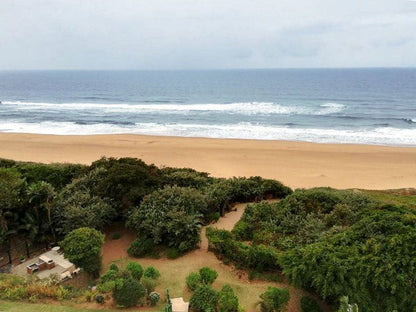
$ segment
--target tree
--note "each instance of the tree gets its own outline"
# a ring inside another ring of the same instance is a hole
[[[259,302],[262,312],[283,312],[290,298],[289,290],[287,288],[281,289],[274,287],[268,287],[268,289],[259,297],[263,300]]]
[[[136,230],[139,236],[152,239],[155,244],[164,244],[183,252],[190,250],[196,247],[200,239],[199,233],[201,225],[201,217],[207,210],[207,203],[205,197],[198,191],[192,188],[172,187],[168,186],[161,190],[156,191],[144,197],[142,204],[133,210],[128,220],[127,225]]]
[[[27,191],[29,198],[29,203],[33,205],[36,217],[38,221],[39,232],[42,232],[44,216],[45,214],[48,223],[48,227],[50,230],[54,240],[56,243],[56,237],[54,229],[52,224],[51,211],[51,204],[56,194],[53,186],[47,182],[41,181],[32,184],[28,187]]]
[[[98,231],[94,229],[84,227],[72,231],[66,235],[64,239],[60,244],[66,258],[77,266],[83,268],[87,272],[97,276],[101,268],[101,258],[102,246],[104,243],[104,235]]]
[[[193,295],[191,296],[190,301],[190,306],[193,310],[202,312],[209,311],[215,311],[217,304],[218,300],[218,296],[216,292],[212,287],[205,285],[201,285],[196,288],[196,289]]]
[[[22,205],[23,199],[23,192],[25,185],[25,181],[21,177],[20,173],[15,168],[0,168],[0,243],[7,241],[10,235],[17,232],[16,231],[18,227],[19,213],[19,209]]]
[[[133,278],[129,278],[124,280],[121,287],[116,287],[113,293],[113,297],[117,304],[124,307],[131,307],[136,306],[140,299],[142,299],[146,294],[146,290],[144,286],[138,282],[138,280]]]
[[[228,285],[224,285],[218,294],[218,312],[236,312],[238,311],[239,303],[238,298],[235,294],[232,288]]]

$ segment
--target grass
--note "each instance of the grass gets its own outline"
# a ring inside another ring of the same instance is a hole
[[[416,210],[416,190],[412,189],[399,189],[397,190],[375,191],[370,191],[364,190],[363,192],[367,193],[371,197],[382,202],[387,204],[391,204],[400,206],[403,205]]]
[[[69,306],[45,304],[35,304],[19,302],[0,301],[0,312],[31,312],[35,311],[46,312],[86,312],[93,311],[93,309],[79,308],[71,307]],[[115,310],[106,310],[109,311],[117,311]]]

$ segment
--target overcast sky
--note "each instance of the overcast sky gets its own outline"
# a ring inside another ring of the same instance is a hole
[[[416,66],[416,1],[402,0],[83,0],[0,0],[0,69],[201,69],[234,68],[321,67],[369,67]]]

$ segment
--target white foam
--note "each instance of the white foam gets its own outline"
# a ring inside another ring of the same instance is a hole
[[[403,129],[387,127],[381,128],[353,130],[310,128],[306,129],[302,128],[278,127],[267,126],[250,123],[242,123],[226,125],[180,124],[138,123],[134,125],[114,125],[104,124],[80,125],[69,122],[53,122],[31,123],[9,122],[0,124],[0,132],[19,132],[63,135],[68,134],[82,135],[95,134],[130,133],[154,135],[162,135],[192,137],[229,138],[245,139],[276,140],[305,141],[323,143],[345,143],[368,144],[391,145],[403,145],[416,146],[416,129]]]
[[[215,104],[211,103],[201,104],[184,104],[180,103],[162,104],[116,104],[94,103],[60,103],[62,104],[50,103],[22,102],[18,101],[7,101],[2,104],[12,106],[18,110],[31,110],[35,111],[44,110],[61,110],[82,111],[89,110],[94,111],[98,110],[102,113],[127,113],[131,112],[142,113],[158,113],[181,114],[195,112],[215,112],[233,114],[241,114],[248,115],[263,114],[268,115],[272,114],[287,115],[294,114],[317,115],[327,115],[340,112],[346,107],[342,104],[334,103],[327,103],[323,104],[319,107],[297,106],[297,105],[290,106],[269,102],[241,102],[226,104]]]

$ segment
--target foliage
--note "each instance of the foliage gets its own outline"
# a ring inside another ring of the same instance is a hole
[[[177,248],[171,248],[168,250],[167,257],[169,259],[176,259],[180,257],[181,255],[181,254]]]
[[[109,270],[112,270],[118,272],[119,271],[119,267],[114,263],[113,263],[109,266]]]
[[[124,281],[120,287],[116,287],[113,293],[113,297],[117,305],[125,307],[131,307],[136,306],[140,299],[142,299],[146,294],[146,290],[144,286],[138,282],[138,280],[133,278],[129,278]]]
[[[359,312],[357,304],[349,304],[349,298],[345,296],[344,296],[340,298],[340,306],[337,312]]]
[[[200,274],[196,272],[191,272],[186,278],[186,282],[187,286],[191,291],[195,291],[198,286],[202,283]]]
[[[199,191],[190,188],[172,187],[168,186],[161,190],[156,191],[145,197],[140,207],[134,209],[128,220],[127,225],[137,231],[138,235],[152,239],[155,244],[164,244],[178,249],[181,253],[195,248],[199,241],[200,220],[203,213],[207,211],[207,206],[205,198]]]
[[[215,311],[218,301],[218,296],[216,292],[212,287],[205,285],[199,285],[193,294],[190,299],[190,308],[194,310],[195,311],[205,312],[206,311]]]
[[[148,297],[151,306],[154,306],[159,302],[160,298],[160,294],[158,292],[154,292],[154,291],[150,293]]]
[[[155,290],[156,286],[156,281],[153,279],[147,277],[143,277],[141,281],[142,285],[146,288],[146,293],[149,294]]]
[[[129,262],[126,267],[126,271],[128,271],[131,275],[131,277],[139,281],[143,275],[143,271],[144,272],[142,267],[139,263],[135,262]]]
[[[127,251],[129,255],[140,258],[145,256],[149,254],[153,251],[156,246],[154,243],[153,239],[144,237],[140,237],[132,242],[130,246]]]
[[[321,312],[321,310],[317,302],[317,301],[312,298],[305,296],[301,298],[300,303],[302,311],[303,312]]]
[[[94,162],[93,162],[90,168],[93,170],[97,168],[104,168],[106,171],[106,175],[98,181],[97,188],[97,195],[103,197],[107,197],[114,201],[114,205],[117,207],[123,207],[123,211],[131,207],[139,204],[143,197],[157,188],[160,183],[160,179],[158,175],[158,169],[153,165],[148,165],[139,159],[131,158],[102,158]]]
[[[209,177],[208,173],[203,172],[199,172],[193,169],[187,168],[173,168],[168,167],[160,169],[160,174],[163,182],[162,183],[166,185],[184,187],[190,187],[198,189],[202,188],[212,183],[213,179]]]
[[[105,225],[109,224],[115,215],[115,209],[105,200],[98,196],[94,195],[94,190],[95,186],[90,186],[92,180],[99,179],[106,174],[104,170],[95,170],[87,175],[75,180],[64,188],[58,196],[55,202],[53,212],[58,232],[65,234],[80,227],[88,227],[97,229],[101,229]]]
[[[160,276],[160,272],[155,268],[151,266],[149,267],[147,267],[144,271],[144,277],[150,278],[155,280],[159,278]]]
[[[199,272],[200,278],[202,283],[209,285],[213,284],[213,283],[218,276],[218,273],[214,270],[213,270],[208,267],[204,267],[199,270]]]
[[[262,312],[283,312],[290,298],[289,290],[286,288],[281,289],[274,287],[269,287],[264,293],[260,295],[261,301],[259,302],[260,306]]]
[[[235,294],[232,288],[228,285],[224,285],[220,291],[218,293],[218,312],[238,312],[239,304],[238,298]]]
[[[88,228],[79,228],[66,235],[64,239],[60,244],[66,258],[77,266],[82,268],[89,273],[97,274],[101,268],[101,251],[104,240],[104,235],[96,230]]]

